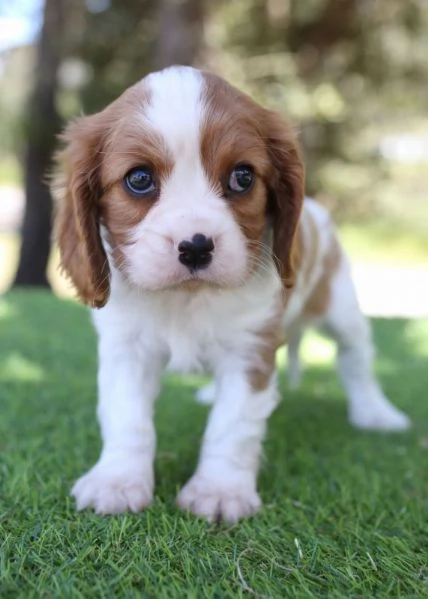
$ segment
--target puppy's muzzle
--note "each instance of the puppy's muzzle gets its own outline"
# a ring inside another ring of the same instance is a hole
[[[178,257],[179,261],[191,271],[206,268],[212,260],[214,248],[214,244],[212,238],[207,238],[204,234],[198,233],[193,236],[191,241],[187,240],[181,241],[178,246],[179,255]]]

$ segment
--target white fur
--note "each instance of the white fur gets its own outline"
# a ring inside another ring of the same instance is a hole
[[[150,103],[144,114],[151,127],[164,138],[166,145],[175,157],[182,157],[186,154],[187,159],[199,163],[199,149],[200,127],[204,112],[204,107],[202,101],[202,96],[204,88],[204,79],[199,71],[190,67],[181,66],[150,74],[144,81],[150,88]]]
[[[324,332],[335,340],[338,348],[337,361],[339,374],[348,397],[349,405],[349,417],[352,424],[359,428],[381,430],[404,430],[410,426],[410,419],[390,403],[384,395],[372,372],[372,364],[374,353],[369,324],[360,311],[347,259],[344,255],[332,282],[332,297],[327,311],[322,320],[318,325]]]
[[[101,514],[143,509],[152,500],[154,484],[153,462],[156,442],[153,421],[153,406],[159,391],[161,373],[166,367],[184,372],[206,370],[213,373],[215,382],[200,396],[214,403],[207,427],[196,472],[177,497],[181,506],[212,521],[218,518],[235,521],[256,511],[261,504],[256,487],[256,477],[266,422],[278,400],[275,375],[263,391],[254,391],[248,383],[248,371],[259,348],[258,333],[275,313],[282,286],[271,258],[265,258],[263,267],[248,275],[248,253],[244,237],[227,204],[207,180],[199,152],[199,127],[204,116],[201,76],[193,68],[167,69],[149,77],[152,104],[144,117],[162,137],[173,158],[173,171],[163,183],[159,201],[131,233],[130,244],[125,247],[126,274],[116,269],[110,257],[111,289],[109,301],[103,309],[93,312],[93,320],[99,337],[98,414],[104,444],[98,463],[76,483],[72,491],[79,509],[92,507]],[[399,429],[408,426],[408,420],[385,399],[370,371],[371,349],[368,327],[358,308],[348,269],[344,257],[335,278],[331,305],[323,321],[318,323],[337,339],[339,344],[339,368],[349,399],[351,422],[365,428]],[[327,213],[308,199],[303,213],[303,225],[306,231],[305,214],[311,213],[320,232],[319,260],[311,280],[304,285],[300,276],[284,317],[284,328],[290,332],[292,367],[295,384],[300,375],[297,351],[302,328],[311,323],[305,322],[302,307],[320,275],[322,260],[330,246],[332,231]],[[177,259],[177,244],[200,232],[214,239],[216,256],[209,267],[196,273],[199,278],[213,284],[192,290],[179,285],[193,276]]]
[[[98,413],[103,439],[103,450],[98,464],[75,484],[73,491],[79,509],[91,506],[99,513],[115,513],[129,509],[135,511],[150,503],[153,493],[153,463],[155,444],[152,408],[158,390],[160,375],[164,367],[185,372],[203,370],[213,372],[216,378],[216,405],[209,420],[197,472],[179,495],[179,504],[211,520],[221,517],[233,521],[254,512],[260,504],[256,489],[256,476],[265,422],[278,400],[275,380],[262,392],[253,392],[247,381],[247,372],[260,341],[254,332],[273,316],[281,283],[272,263],[269,269],[254,274],[245,285],[234,289],[205,289],[195,292],[176,289],[143,293],[127,284],[120,273],[112,266],[111,298],[105,308],[93,312],[93,320],[99,336],[99,406]]]
[[[273,410],[277,402],[276,381],[274,377],[265,390],[257,393],[251,390],[238,361],[231,360],[218,377],[215,403],[206,430],[197,471],[179,494],[178,501],[180,506],[206,518],[210,521],[220,518],[233,522],[244,516],[249,516],[258,509],[261,504],[256,488],[256,477],[267,418]]]

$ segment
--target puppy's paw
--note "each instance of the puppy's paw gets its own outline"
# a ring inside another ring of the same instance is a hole
[[[393,405],[385,397],[379,397],[368,405],[364,401],[351,409],[349,418],[352,425],[359,429],[397,432],[404,431],[410,428],[412,424],[408,416]]]
[[[220,485],[200,475],[195,474],[180,492],[177,498],[177,502],[182,509],[190,511],[196,515],[204,517],[209,522],[213,522],[221,520],[225,521],[229,523],[234,523],[243,518],[248,517],[255,513],[261,507],[261,501],[259,496],[254,489],[237,484]]]
[[[202,404],[209,405],[213,404],[215,400],[215,386],[214,382],[212,382],[197,390],[195,395],[197,402]]]
[[[104,463],[101,461],[77,481],[70,492],[76,501],[76,506],[79,511],[88,508],[93,508],[96,513],[105,515],[122,513],[127,511],[138,512],[150,504],[153,497],[153,474],[151,469],[141,467],[141,458],[137,464],[124,463],[120,464],[109,462]]]

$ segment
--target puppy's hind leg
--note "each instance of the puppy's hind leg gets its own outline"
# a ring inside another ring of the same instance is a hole
[[[301,364],[299,354],[300,345],[303,334],[302,328],[300,326],[296,326],[287,331],[286,337],[288,342],[287,345],[288,369],[288,387],[293,390],[298,388],[301,382],[302,376]]]
[[[342,254],[338,268],[331,280],[330,299],[329,306],[319,328],[338,343],[337,364],[340,377],[348,397],[350,422],[357,428],[372,430],[397,431],[405,430],[410,427],[411,423],[408,417],[394,406],[385,396],[372,371],[372,364],[374,353],[369,322],[361,312],[346,257]]]

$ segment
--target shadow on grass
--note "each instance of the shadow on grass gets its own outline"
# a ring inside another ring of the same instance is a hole
[[[96,394],[96,342],[87,311],[72,301],[59,300],[43,292],[12,292],[0,302],[0,382],[2,399],[0,433],[6,446],[43,452],[53,450],[62,464],[65,479],[72,479],[96,459],[99,448],[99,439],[95,416]],[[287,478],[314,470],[329,472],[336,467],[342,472],[345,456],[362,467],[381,468],[384,459],[394,457],[397,446],[417,447],[417,437],[428,422],[428,402],[424,400],[428,386],[428,322],[403,319],[375,319],[373,324],[378,353],[376,367],[385,391],[397,405],[407,411],[417,424],[416,432],[397,437],[390,435],[372,435],[355,431],[347,424],[344,394],[331,365],[307,365],[301,390],[289,392],[281,374],[282,404],[271,418],[261,479],[267,494],[274,486],[277,492],[286,491]],[[192,472],[196,462],[208,409],[194,403],[193,394],[204,378],[167,376],[156,416],[159,441],[157,468],[161,496],[170,498]]]

